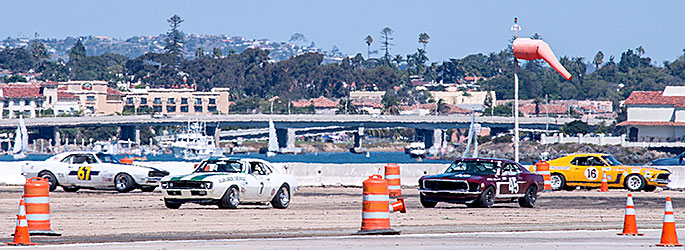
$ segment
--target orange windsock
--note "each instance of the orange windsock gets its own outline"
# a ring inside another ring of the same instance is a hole
[[[518,38],[514,40],[512,47],[515,58],[526,60],[533,60],[542,59],[545,61],[554,69],[567,80],[571,80],[572,76],[563,66],[557,59],[548,44],[541,40],[535,40],[528,38]]]

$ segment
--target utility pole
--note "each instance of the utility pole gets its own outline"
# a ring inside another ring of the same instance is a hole
[[[514,147],[514,161],[519,163],[519,119],[518,115],[519,111],[518,112],[519,107],[518,96],[519,89],[518,88],[519,84],[519,80],[517,74],[518,63],[518,59],[514,56],[514,99],[515,97],[514,106]],[[517,17],[514,17],[514,23],[510,28],[515,34],[515,40],[517,37],[517,32],[522,29],[517,23]]]

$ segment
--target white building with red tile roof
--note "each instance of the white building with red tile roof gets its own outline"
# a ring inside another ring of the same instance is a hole
[[[685,88],[679,87],[667,86],[664,91],[633,91],[624,103],[627,109],[627,120],[618,124],[620,126],[625,126],[628,131],[628,140],[635,142],[681,142],[685,141]]]
[[[16,118],[20,116],[28,118],[36,117],[38,113],[43,110],[43,103],[45,99],[42,92],[42,88],[40,84],[30,83],[12,83],[6,84],[0,84],[0,113],[3,119],[8,118]]]

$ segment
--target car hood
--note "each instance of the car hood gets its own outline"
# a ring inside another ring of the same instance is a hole
[[[482,179],[488,176],[489,175],[482,175],[484,176],[479,175],[475,175],[463,173],[444,173],[440,174],[423,176],[421,179],[445,179],[466,180],[473,180]]]
[[[185,175],[183,175],[168,177],[164,178],[164,181],[211,181],[217,178],[228,176],[237,176],[241,174],[235,173],[213,173],[201,172],[199,173],[193,173]]]

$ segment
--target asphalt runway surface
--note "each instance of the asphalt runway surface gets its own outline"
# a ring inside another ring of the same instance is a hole
[[[404,188],[408,214],[392,213],[391,218],[392,228],[403,233],[398,237],[356,237],[350,236],[359,230],[361,222],[361,188],[334,188],[306,187],[294,195],[289,209],[274,209],[267,205],[246,205],[234,210],[223,210],[216,207],[187,204],[177,210],[165,209],[160,192],[147,193],[135,192],[122,194],[111,191],[81,191],[70,194],[59,189],[51,194],[52,229],[64,235],[58,237],[32,236],[33,242],[54,247],[96,248],[119,249],[137,247],[154,249],[199,248],[222,248],[236,246],[245,249],[310,248],[318,245],[327,249],[353,249],[365,246],[380,248],[394,248],[396,244],[413,249],[461,249],[523,248],[530,244],[546,249],[596,249],[593,244],[610,249],[628,249],[658,243],[665,197],[672,196],[677,225],[685,225],[685,192],[671,191],[633,193],[639,227],[647,236],[627,239],[615,236],[622,228],[627,191],[616,190],[606,193],[599,193],[594,190],[564,191],[541,194],[535,208],[521,208],[515,203],[496,204],[494,208],[468,208],[462,205],[440,203],[436,208],[428,209],[421,207],[416,189]],[[9,242],[16,223],[17,202],[21,195],[21,187],[0,187],[0,241]],[[611,248],[611,244],[626,247]]]

